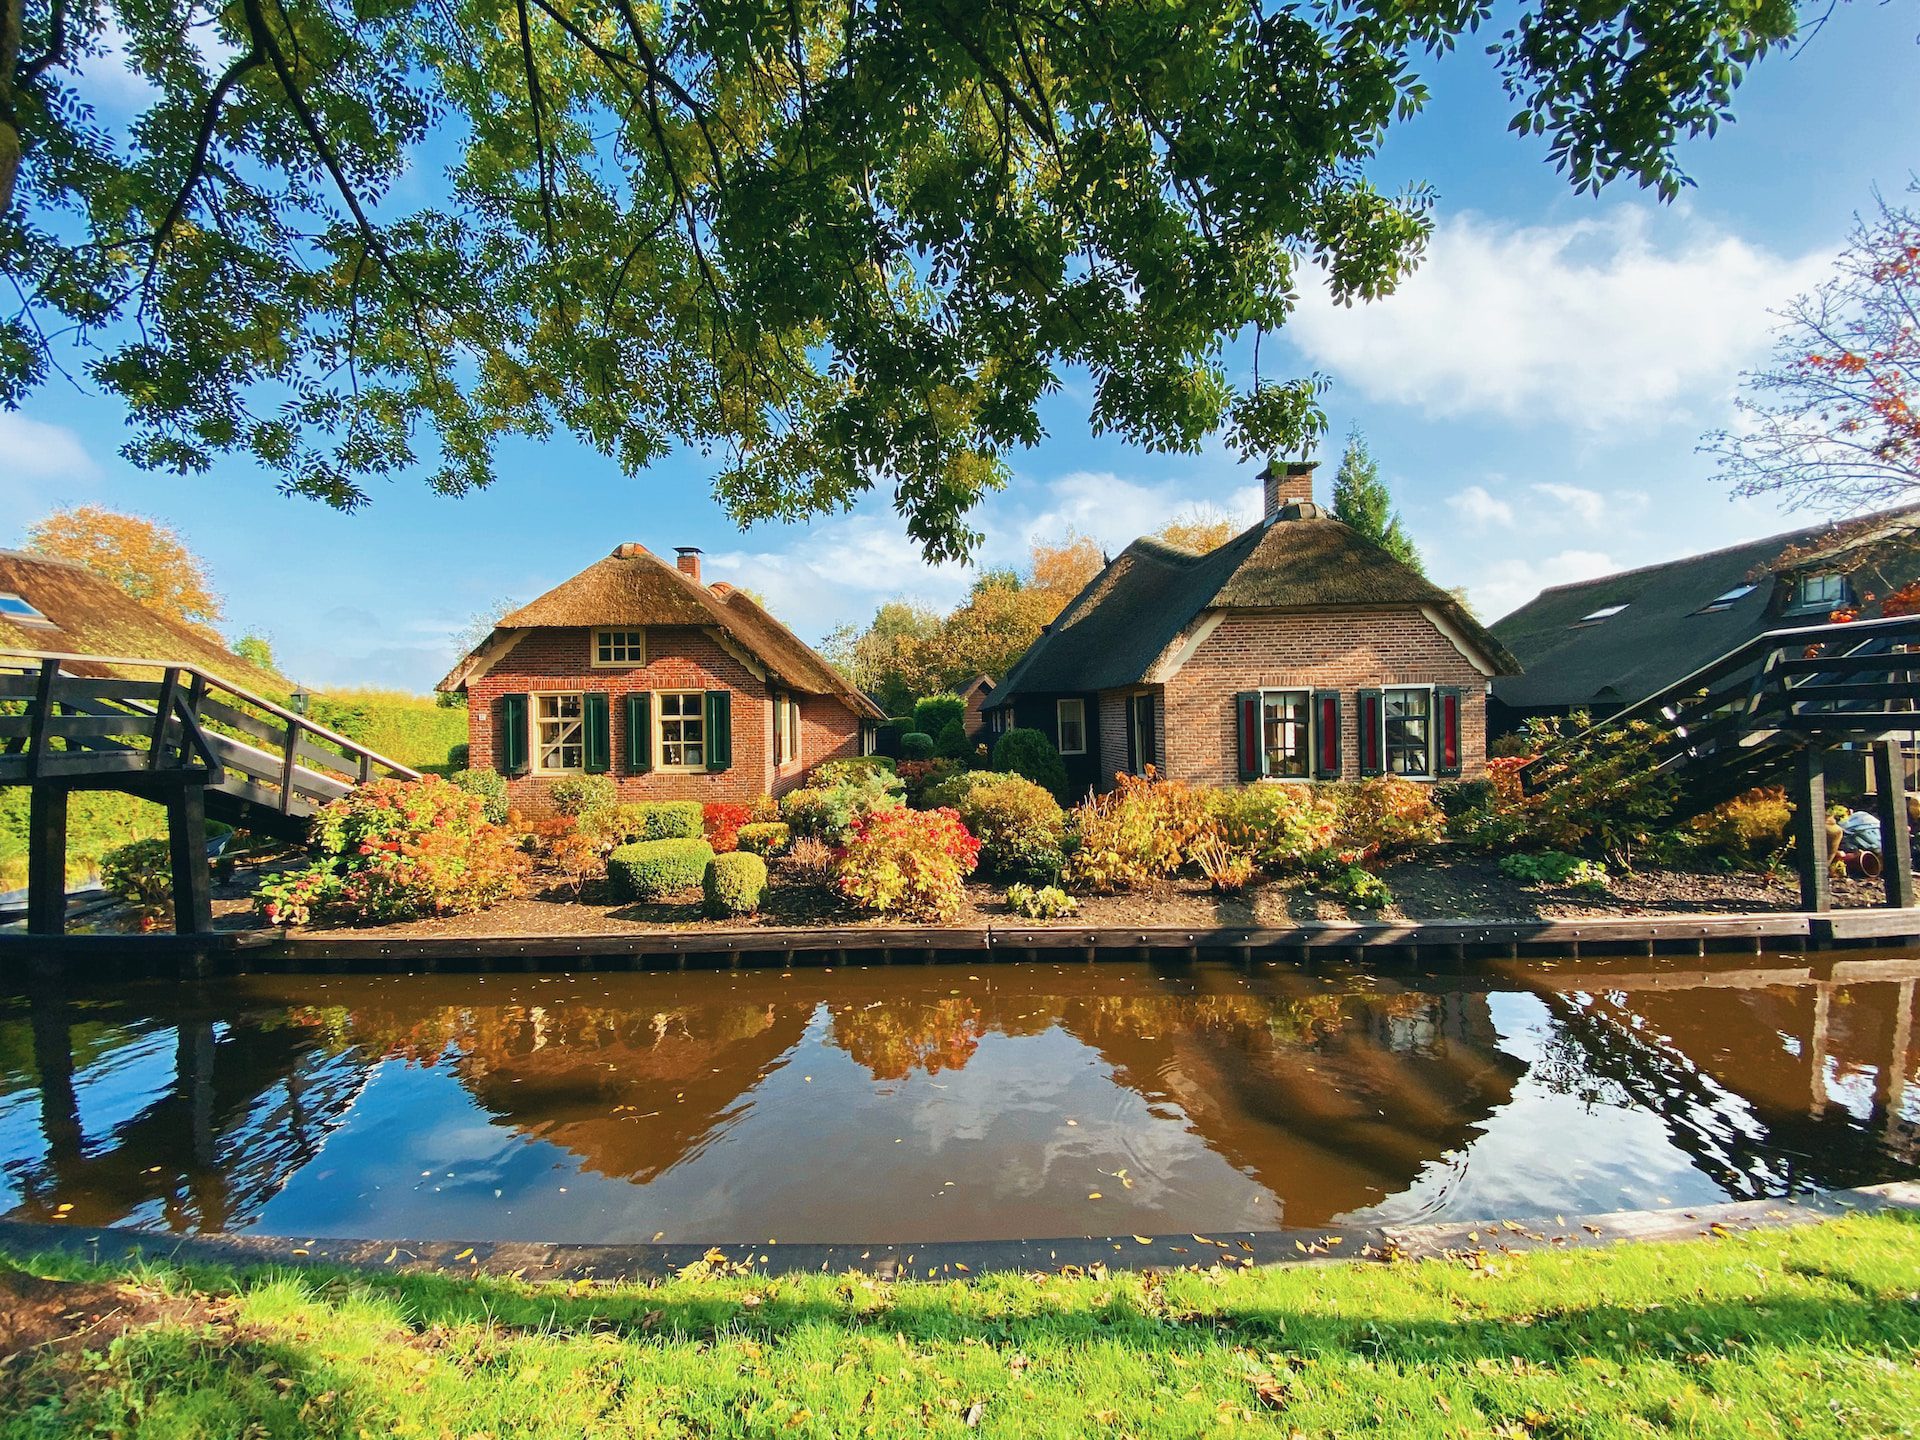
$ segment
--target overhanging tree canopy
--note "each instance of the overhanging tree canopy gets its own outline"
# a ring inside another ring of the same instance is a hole
[[[1464,36],[1489,13],[1479,0],[1294,4],[1212,0],[686,0],[0,0],[0,265],[20,301],[0,324],[0,403],[15,405],[57,367],[76,363],[129,406],[138,464],[194,472],[225,452],[254,456],[289,490],[352,508],[370,479],[420,467],[452,494],[488,483],[499,438],[570,429],[634,472],[678,443],[720,450],[717,494],[739,520],[812,515],[884,482],[930,558],[964,554],[969,507],[1002,477],[1005,452],[1040,438],[1037,403],[1069,365],[1092,373],[1094,425],[1151,448],[1191,449],[1220,429],[1243,454],[1286,451],[1319,433],[1315,380],[1261,372],[1236,385],[1221,360],[1232,338],[1282,326],[1307,263],[1318,263],[1341,301],[1382,296],[1417,261],[1429,227],[1427,194],[1380,195],[1363,173],[1389,125],[1423,104],[1414,61]],[[1673,195],[1676,140],[1718,124],[1746,65],[1794,31],[1791,0],[1674,0],[1660,6],[1529,0],[1493,52],[1519,108],[1512,125],[1548,136],[1554,161],[1582,188],[1624,175]],[[78,96],[75,81],[115,60],[114,38],[154,92],[133,125],[108,131]]]

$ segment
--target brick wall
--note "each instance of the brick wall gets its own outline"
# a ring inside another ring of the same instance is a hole
[[[1099,769],[1096,788],[1102,792],[1113,789],[1115,774],[1129,772],[1128,698],[1135,690],[1106,690],[1098,695],[1099,728]],[[1166,697],[1161,687],[1153,687],[1145,692],[1151,696],[1154,709],[1154,754],[1144,758],[1162,773],[1166,773]]]
[[[1358,778],[1355,690],[1397,684],[1456,686],[1461,690],[1461,754],[1463,779],[1485,775],[1486,678],[1418,610],[1324,615],[1229,614],[1166,686],[1160,734],[1168,775],[1200,783],[1238,783],[1234,699],[1239,691],[1267,688],[1332,688],[1342,692],[1342,762],[1344,778]],[[1124,735],[1119,752],[1124,763]]]
[[[704,631],[694,627],[648,627],[645,666],[595,669],[591,664],[589,630],[547,630],[530,633],[485,676],[469,685],[469,740],[472,765],[498,768],[494,731],[495,703],[502,694],[553,691],[605,691],[610,697],[612,774],[626,800],[686,799],[743,802],[797,785],[803,769],[846,745],[848,754],[858,750],[858,717],[831,697],[802,697],[803,747],[801,763],[784,767],[776,777],[771,761],[771,709],[767,685]],[[732,765],[727,771],[627,773],[624,695],[637,691],[708,690],[725,689],[733,693]],[[552,813],[548,792],[555,777],[526,776],[509,781],[509,802],[532,818]]]

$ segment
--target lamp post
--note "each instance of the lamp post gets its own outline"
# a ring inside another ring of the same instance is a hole
[[[303,689],[295,689],[289,696],[289,708],[297,715],[304,718],[308,713],[312,696]]]

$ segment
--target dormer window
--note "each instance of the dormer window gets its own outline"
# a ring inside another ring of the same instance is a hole
[[[1845,575],[1829,573],[1802,576],[1795,582],[1792,609],[1797,612],[1811,612],[1828,613],[1847,607],[1851,602],[1851,587]]]
[[[1622,602],[1601,607],[1591,612],[1575,622],[1572,628],[1599,624],[1623,612],[1630,602]]]
[[[17,625],[28,627],[54,629],[58,626],[36,607],[17,594],[0,591],[0,618]]]
[[[1756,587],[1752,582],[1735,587],[1714,598],[1695,613],[1704,614],[1723,612],[1754,591]]]
[[[593,666],[598,667],[618,667],[645,665],[645,638],[643,630],[606,628],[593,630]]]

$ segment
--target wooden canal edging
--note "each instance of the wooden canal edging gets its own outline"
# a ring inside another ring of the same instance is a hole
[[[1226,960],[1448,966],[1486,959],[1685,956],[1920,945],[1920,909],[1626,917],[1563,921],[1378,923],[1311,922],[1285,928],[1089,927],[1060,926],[735,928],[586,935],[443,937],[321,936],[254,930],[159,936],[17,934],[0,936],[0,976],[60,973],[74,981],[134,974],[416,972],[668,969],[1041,960]]]

